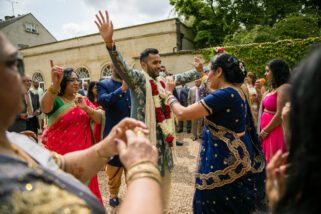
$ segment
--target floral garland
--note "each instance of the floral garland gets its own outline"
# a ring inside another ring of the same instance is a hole
[[[168,143],[169,147],[173,147],[173,143],[174,139],[173,133],[174,127],[172,127],[173,123],[171,116],[171,110],[170,106],[165,104],[165,111],[163,112],[161,105],[161,98],[166,100],[166,96],[164,88],[165,88],[165,84],[164,82],[160,80],[161,86],[151,79],[149,81],[151,85],[152,90],[152,94],[155,107],[156,119],[157,124],[158,124],[161,129],[162,132],[165,137],[165,141]],[[159,92],[164,92],[162,93]]]

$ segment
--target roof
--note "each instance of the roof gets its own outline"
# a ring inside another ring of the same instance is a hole
[[[24,14],[26,15],[22,15],[11,19],[0,22],[0,29],[1,29],[19,20],[28,15],[30,14]]]
[[[59,43],[68,41],[76,39],[80,39],[93,36],[99,35],[99,32],[95,33],[79,36],[74,37],[61,40],[49,43],[37,45],[30,47],[23,48],[21,49],[26,49],[38,47],[51,44]],[[114,33],[116,31],[128,29],[137,27],[141,26],[154,24],[164,22],[175,20],[178,20],[178,18],[168,18],[170,19],[166,19],[150,22],[134,25],[132,25],[124,27],[114,29]],[[183,24],[184,26],[186,25],[179,20],[181,24]],[[188,29],[189,27],[186,26]]]
[[[46,31],[47,31],[52,38],[57,41],[57,40],[49,31],[35,16],[31,13],[27,13],[29,14],[22,15],[8,20],[1,22],[0,23],[0,29],[1,29],[9,25],[14,23],[19,20],[29,15],[31,15],[45,30]]]

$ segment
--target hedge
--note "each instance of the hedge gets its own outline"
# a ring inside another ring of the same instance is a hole
[[[232,46],[223,47],[227,53],[231,54],[244,61],[246,66],[247,70],[255,73],[260,76],[264,76],[265,64],[272,59],[277,58],[285,60],[289,64],[291,68],[294,68],[305,56],[308,53],[314,48],[321,45],[321,37],[312,37],[310,38],[304,39],[282,40],[277,42],[257,43]],[[215,48],[208,48],[201,51],[203,58],[207,61],[216,54]]]

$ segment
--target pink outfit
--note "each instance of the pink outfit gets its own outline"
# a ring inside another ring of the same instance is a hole
[[[263,151],[265,155],[268,164],[270,160],[277,151],[280,150],[284,153],[286,152],[286,148],[284,140],[283,131],[281,124],[271,131],[269,135],[264,139],[262,143]],[[268,110],[262,113],[261,120],[261,125],[260,123],[261,130],[267,126],[273,118],[277,110],[277,93],[267,95],[262,101],[264,109],[264,110]]]

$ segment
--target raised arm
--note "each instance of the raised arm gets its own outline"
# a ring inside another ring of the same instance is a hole
[[[63,78],[63,70],[61,67],[55,66],[52,60],[50,60],[51,68],[51,76],[52,84],[44,94],[41,99],[40,104],[40,108],[42,112],[47,113],[51,112],[51,111],[53,108],[54,101],[60,90],[60,84]]]
[[[193,81],[202,77],[203,75],[203,65],[198,57],[194,57],[194,61],[193,63],[194,69],[178,74],[174,75],[174,78],[176,82],[176,85],[180,85]]]
[[[116,69],[116,71],[127,84],[128,84],[129,88],[133,89],[134,90],[141,85],[142,80],[146,80],[145,79],[144,75],[140,72],[130,68],[127,64],[125,60],[123,58],[121,54],[116,48],[115,43],[113,39],[113,35],[114,31],[112,21],[109,20],[109,16],[107,11],[105,11],[105,17],[101,11],[99,11],[99,14],[96,14],[96,19],[95,23],[97,26],[99,30],[101,36],[105,43],[110,56],[113,63]]]

